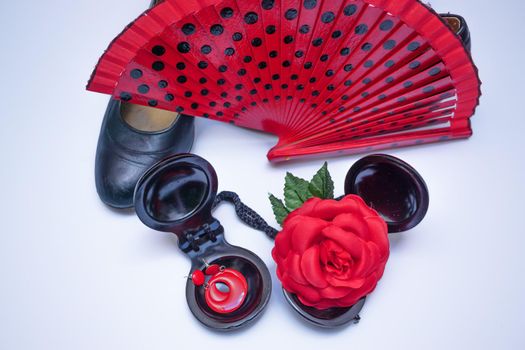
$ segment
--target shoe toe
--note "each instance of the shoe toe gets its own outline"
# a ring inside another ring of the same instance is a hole
[[[112,207],[119,208],[128,208],[133,207],[133,198],[135,186],[138,180],[145,170],[145,167],[111,153],[102,152],[98,155],[95,170],[96,187],[100,198],[104,203]]]

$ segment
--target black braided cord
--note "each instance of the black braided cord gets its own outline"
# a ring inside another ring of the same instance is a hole
[[[272,227],[258,214],[252,209],[243,203],[242,202],[237,194],[233,192],[229,191],[223,191],[217,195],[213,205],[214,210],[221,202],[226,201],[231,203],[234,205],[237,216],[245,223],[249,226],[257,230],[264,232],[269,238],[274,239],[279,231]]]

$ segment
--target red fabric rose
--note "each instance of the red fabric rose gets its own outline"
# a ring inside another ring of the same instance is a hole
[[[277,235],[272,255],[277,265],[277,275],[286,291],[296,294],[300,301],[305,305],[321,309],[333,307],[350,307],[360,299],[373,291],[383,274],[389,254],[389,243],[386,223],[373,209],[369,208],[359,196],[349,194],[340,201],[311,198],[300,207],[288,215],[284,222],[282,231]]]

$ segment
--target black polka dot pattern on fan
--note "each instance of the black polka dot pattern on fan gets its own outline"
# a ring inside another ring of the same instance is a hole
[[[435,76],[441,73],[441,69],[437,67],[435,67],[431,69],[428,74],[431,76]]]
[[[132,95],[128,92],[121,92],[120,95],[120,99],[125,102],[127,102],[131,100],[132,100]]]
[[[257,23],[258,19],[258,17],[257,13],[253,12],[249,12],[244,16],[244,20],[246,24],[251,25]]]
[[[211,26],[210,31],[211,34],[215,36],[219,36],[219,35],[223,34],[224,30],[223,26],[219,24],[214,24],[216,25]]]
[[[317,0],[305,0],[303,5],[305,9],[309,10],[314,9],[317,5]]]
[[[242,33],[238,32],[235,32],[232,36],[232,40],[235,41],[240,41],[244,38],[243,37]]]
[[[130,76],[134,79],[139,79],[143,76],[143,72],[139,69],[134,69],[130,72]]]
[[[265,10],[271,10],[273,8],[274,4],[274,0],[262,0],[261,7]]]
[[[392,20],[389,19],[382,21],[379,27],[380,30],[383,31],[387,31],[391,30],[394,24]]]
[[[184,34],[186,35],[190,35],[195,33],[196,29],[194,24],[190,23],[187,23],[183,25],[181,29]]]
[[[361,49],[366,52],[371,50],[373,46],[372,44],[367,42],[362,45]]]
[[[350,16],[354,15],[357,11],[357,6],[355,4],[351,4],[351,5],[346,6],[343,11],[344,15],[346,16]]]
[[[312,41],[312,45],[315,47],[318,47],[322,45],[323,41],[323,39],[321,38],[317,38]]]
[[[420,114],[427,113],[438,93],[447,89],[442,83],[427,83],[443,78],[448,73],[442,63],[428,58],[427,51],[432,50],[429,44],[416,33],[409,38],[399,36],[403,23],[386,13],[374,18],[366,15],[367,9],[360,0],[339,7],[317,0],[303,0],[278,4],[271,0],[259,0],[260,7],[229,5],[218,6],[216,15],[207,22],[193,14],[172,29],[176,39],[172,44],[165,37],[148,44],[143,51],[150,55],[147,62],[136,62],[124,77],[134,85],[120,88],[120,100],[163,108],[230,122],[235,118],[242,125],[262,110],[269,115],[283,113],[302,113],[312,118],[322,116],[325,123],[338,124],[328,133],[338,133],[338,140],[348,141],[352,137],[361,138],[363,134],[376,135],[406,127],[399,116],[409,117],[403,111],[423,107],[423,112],[413,113],[412,122]],[[430,100],[425,106],[416,106],[417,96]],[[389,114],[389,109],[404,108],[402,113]],[[148,75],[151,71],[162,72],[152,79]],[[382,119],[374,118],[375,113],[382,113]],[[276,6],[280,6],[274,15],[266,11],[276,10]]]
[[[269,35],[271,35],[275,33],[276,31],[276,26],[274,25],[268,25],[266,28],[266,33]]]
[[[298,13],[297,9],[288,9],[285,13],[285,15],[284,15],[287,20],[292,20],[296,18],[297,18]]]
[[[202,54],[207,55],[211,53],[212,51],[212,50],[211,46],[207,45],[203,45],[201,48],[201,53],[204,53]]]
[[[407,48],[410,51],[415,51],[420,48],[420,43],[418,42],[413,42],[409,44]]]
[[[356,35],[361,35],[365,34],[368,30],[368,26],[365,24],[358,24],[360,25],[356,26],[354,31]]]
[[[177,45],[177,49],[180,53],[184,54],[190,52],[191,48],[190,44],[187,42],[182,42]]]
[[[386,50],[390,50],[394,48],[396,46],[396,42],[395,40],[389,39],[383,44],[383,48]]]
[[[166,50],[163,46],[159,45],[157,45],[152,48],[152,53],[157,56],[163,56],[165,54]]]
[[[310,29],[310,26],[306,24],[300,27],[299,31],[301,34],[305,34],[309,33]]]
[[[410,69],[416,69],[420,67],[421,63],[418,61],[414,61],[410,63],[409,66]]]
[[[161,61],[157,61],[152,64],[152,69],[156,71],[162,71],[165,67],[164,63]]]
[[[335,14],[332,12],[331,11],[323,13],[321,17],[321,21],[326,24],[331,23],[335,18]]]
[[[142,94],[147,94],[150,90],[149,86],[147,84],[143,84],[139,86],[138,85],[137,91]]]
[[[226,7],[221,10],[220,14],[222,18],[227,19],[232,18],[234,13],[233,9],[229,7]]]

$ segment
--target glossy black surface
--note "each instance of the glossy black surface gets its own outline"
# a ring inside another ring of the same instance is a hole
[[[129,208],[133,206],[133,193],[138,180],[148,168],[161,159],[172,154],[187,152],[191,149],[194,138],[194,123],[192,117],[180,115],[174,123],[167,129],[160,132],[142,132],[128,126],[121,116],[121,104],[118,100],[110,99],[101,129],[97,148],[95,166],[95,178],[97,191],[101,200],[108,205],[117,208]]]
[[[152,166],[138,181],[135,193],[135,209],[142,222],[153,229],[175,233],[179,238],[179,248],[188,255],[192,262],[191,274],[196,270],[206,270],[206,264],[216,264],[237,270],[243,274],[248,284],[247,297],[240,308],[228,314],[221,314],[213,311],[205,302],[203,286],[196,287],[189,278],[186,287],[186,298],[191,311],[200,322],[213,329],[223,331],[233,330],[249,324],[259,317],[267,304],[271,293],[271,279],[269,271],[263,261],[250,251],[229,244],[224,237],[224,229],[211,213],[213,203],[217,193],[218,182],[216,173],[212,166],[203,158],[190,154],[181,154],[167,158]]]
[[[151,167],[138,181],[135,192],[135,211],[144,224],[156,230],[176,233],[179,237],[186,231],[196,230],[203,225],[212,223],[211,208],[217,192],[218,182],[216,173],[212,166],[203,158],[190,154],[178,154],[164,159]]]
[[[448,17],[457,19],[460,23],[459,28],[455,33],[459,36],[465,47],[470,53],[471,49],[471,37],[470,33],[469,28],[466,21],[462,16],[448,13],[449,14],[441,14],[439,15],[445,19]]]
[[[158,221],[176,221],[181,220],[193,214],[203,201],[210,184],[204,171],[198,169],[181,166],[165,171],[158,175],[152,180],[151,185],[146,191],[147,195],[146,201],[148,214]]]
[[[302,304],[294,294],[288,292],[283,289],[283,292],[287,301],[302,318],[315,325],[325,328],[333,328],[342,326],[353,321],[358,323],[359,319],[359,313],[362,309],[366,301],[366,297],[359,300],[356,304],[351,307],[345,308],[332,308],[321,310]]]
[[[406,231],[416,226],[425,217],[429,203],[429,196],[425,182],[417,171],[405,162],[392,156],[378,154],[362,158],[351,167],[345,179],[345,194],[355,194],[361,197],[367,204],[378,212],[384,219],[388,226],[389,233]]]

